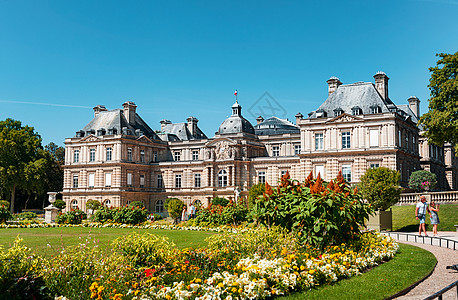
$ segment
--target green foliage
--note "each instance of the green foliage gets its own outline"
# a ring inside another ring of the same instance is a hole
[[[400,195],[402,190],[399,185],[400,175],[398,171],[383,167],[368,169],[361,178],[360,189],[363,198],[367,200],[371,204],[373,209],[378,210],[385,210],[399,201]]]
[[[3,206],[0,206],[0,224],[3,223],[4,223],[12,218],[12,216],[10,212],[7,207]]]
[[[62,199],[56,199],[54,203],[52,204],[56,207],[60,209],[64,209],[66,206],[65,200],[64,202]]]
[[[256,221],[268,226],[277,225],[289,230],[298,231],[303,242],[320,247],[344,243],[358,238],[361,229],[372,210],[368,205],[363,203],[357,189],[352,191],[341,175],[324,186],[320,177],[314,180],[311,172],[307,179],[301,185],[299,182],[290,180],[288,174],[282,177],[280,186],[274,190],[267,184],[265,193],[254,204],[251,214]]]
[[[225,198],[221,197],[214,197],[211,201],[212,205],[228,206],[227,205],[229,204],[229,200]]]
[[[37,218],[37,214],[33,212],[22,212],[22,213],[15,215],[15,219],[20,220],[32,220]]]
[[[83,211],[78,209],[75,210],[73,209],[63,214],[62,213],[56,217],[56,218],[55,222],[59,224],[81,224],[83,220],[87,218],[87,214]]]
[[[3,206],[7,208],[7,210],[10,206],[10,205],[9,201],[4,200],[0,200],[0,206]]]
[[[225,206],[217,205],[210,203],[209,207],[201,209],[197,212],[196,217],[194,223],[196,225],[204,225],[202,226],[211,225],[217,226],[226,225],[238,225],[247,220],[248,209],[243,203],[237,204],[231,201]]]
[[[171,218],[172,217],[174,219],[179,218],[177,217],[181,216],[184,204],[180,199],[174,198],[170,198],[168,202],[167,200],[167,210]]]
[[[251,209],[257,198],[262,195],[265,191],[265,184],[263,183],[259,183],[252,186],[249,191],[248,200],[248,207]]]
[[[409,187],[414,190],[418,192],[424,191],[433,190],[437,184],[437,175],[426,170],[419,170],[414,172],[410,175],[409,182]]]
[[[113,241],[111,245],[116,250],[120,250],[122,254],[127,256],[134,266],[139,267],[144,267],[152,265],[156,265],[163,262],[172,255],[173,248],[175,248],[175,244],[168,241],[168,238],[155,235],[150,233],[138,234],[134,232],[132,234],[120,237]]]
[[[163,216],[159,214],[155,213],[152,214],[154,218],[154,221],[162,220],[163,218]]]
[[[128,206],[120,207],[110,208],[103,206],[97,210],[93,216],[93,221],[97,222],[106,223],[110,222],[126,224],[138,224],[146,221],[148,213],[147,213],[146,209],[138,207],[126,207]]]
[[[4,296],[8,295],[8,299],[47,299],[52,297],[41,275],[44,266],[46,262],[41,258],[33,253],[31,249],[25,246],[21,245],[22,240],[18,236],[13,244],[13,246],[5,252],[0,246],[0,295]]]
[[[22,126],[21,122],[9,118],[4,121],[0,121],[0,180],[4,189],[10,196],[11,203],[10,210],[13,214],[15,211],[15,194],[17,187],[29,192],[40,188],[43,178],[46,177],[46,167],[47,165],[46,152],[42,149],[40,136],[35,132],[33,127],[26,126]]]
[[[86,203],[86,208],[93,211],[93,212],[97,210],[101,207],[102,207],[102,205],[99,201],[95,200],[88,200]]]
[[[458,139],[458,81],[457,77],[458,71],[458,52],[451,54],[441,53],[435,55],[441,58],[437,62],[436,66],[429,69],[431,76],[429,85],[431,97],[429,100],[429,111],[420,118],[419,123],[424,126],[425,134],[429,142],[440,146],[448,142],[454,144],[457,151]]]
[[[145,206],[143,202],[139,201],[133,201],[127,206],[131,207],[135,207],[144,208]]]

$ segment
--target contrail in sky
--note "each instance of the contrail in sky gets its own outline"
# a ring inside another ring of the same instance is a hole
[[[37,105],[50,106],[60,107],[79,108],[91,108],[93,107],[76,105],[58,104],[53,103],[35,102],[22,101],[8,100],[1,100],[0,98],[0,102],[8,103],[25,104]]]

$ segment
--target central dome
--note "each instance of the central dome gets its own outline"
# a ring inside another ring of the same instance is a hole
[[[241,112],[241,105],[236,101],[232,108],[232,114],[230,117],[223,121],[218,130],[218,134],[225,134],[246,133],[255,134],[254,128],[249,121],[242,117]]]

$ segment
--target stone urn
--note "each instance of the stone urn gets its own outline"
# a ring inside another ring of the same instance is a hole
[[[55,202],[57,192],[48,192],[48,200],[51,204],[44,208],[45,212],[45,222],[48,223],[54,223],[57,216],[60,210],[52,204]]]

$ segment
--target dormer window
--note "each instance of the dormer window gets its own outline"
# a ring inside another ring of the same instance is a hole
[[[362,113],[362,109],[360,107],[356,106],[357,107],[353,107],[352,110],[352,115],[361,115]]]
[[[374,105],[370,107],[371,111],[371,114],[377,114],[382,112],[381,107],[376,105]]]
[[[343,114],[344,113],[342,109],[340,108],[336,108],[338,109],[334,109],[334,116],[337,117]]]
[[[316,111],[316,117],[319,118],[325,117],[327,116],[326,111],[325,111],[321,109],[320,109]]]

